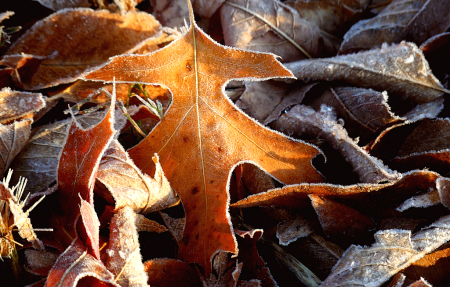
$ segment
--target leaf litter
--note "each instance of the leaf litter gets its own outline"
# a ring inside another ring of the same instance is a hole
[[[193,1],[193,12],[185,1],[113,1],[54,1],[42,20],[25,27],[19,39],[14,33],[22,11],[1,13],[0,70],[0,170],[5,178],[8,168],[15,169],[2,189],[0,246],[4,263],[0,273],[16,286],[31,284],[50,286],[320,286],[350,285],[379,286],[390,281],[390,286],[444,286],[450,283],[447,277],[448,239],[449,175],[447,129],[448,59],[448,16],[434,17],[429,12],[442,5],[437,14],[448,15],[447,7],[439,1],[299,1]],[[156,115],[141,103],[153,103]],[[72,29],[85,23],[90,29]],[[367,37],[367,31],[380,37]]]

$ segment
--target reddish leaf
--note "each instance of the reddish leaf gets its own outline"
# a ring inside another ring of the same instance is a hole
[[[149,278],[148,282],[150,286],[161,287],[173,287],[171,286],[188,287],[201,286],[200,280],[195,269],[186,263],[184,262],[172,259],[154,259],[144,263]]]
[[[60,157],[58,169],[58,197],[62,210],[62,214],[58,216],[55,231],[54,237],[64,245],[68,246],[75,237],[76,233],[75,228],[75,222],[80,214],[79,206],[82,199],[91,204],[93,203],[93,189],[95,181],[95,176],[99,165],[100,159],[112,140],[115,133],[113,125],[114,117],[114,100],[113,98],[111,106],[102,121],[95,126],[87,130],[83,129],[78,122],[74,119],[70,126],[67,138]]]
[[[0,92],[0,105],[3,107],[0,111],[0,123],[5,123],[12,120],[15,120],[34,113],[45,107],[46,103],[44,98],[41,94],[37,93],[33,93],[13,91],[9,88],[3,88]]]
[[[77,230],[80,237],[83,241],[88,249],[88,253],[94,257],[95,259],[100,260],[99,241],[99,231],[100,223],[98,219],[97,215],[92,205],[85,200],[81,200],[80,213],[81,217],[81,221],[79,221],[81,227]]]
[[[57,260],[53,266],[48,276],[46,284],[47,287],[56,286],[62,286],[67,287],[71,286],[76,287],[78,282],[80,286],[90,286],[95,287],[105,286],[104,282],[109,286],[121,287],[115,281],[114,275],[106,269],[102,262],[96,259],[91,255],[89,254],[87,249],[80,239],[76,238],[72,243]],[[89,281],[89,283],[82,283],[79,281],[86,277],[92,277]]]
[[[267,79],[273,77],[291,77],[290,73],[271,55],[228,48],[215,43],[195,25],[191,12],[191,28],[184,36],[166,47],[152,54],[141,56],[119,56],[100,69],[87,75],[87,79],[105,80],[110,81],[114,75],[120,82],[162,83],[173,92],[173,104],[162,120],[145,140],[129,151],[131,159],[146,173],[152,174],[155,168],[151,158],[154,152],[158,153],[162,167],[173,188],[180,194],[186,213],[186,226],[179,253],[180,258],[188,262],[198,262],[209,276],[211,269],[211,257],[219,250],[237,253],[236,243],[230,227],[230,219],[227,208],[228,202],[227,186],[231,171],[237,164],[246,161],[255,163],[283,182],[292,183],[305,181],[316,182],[323,179],[311,165],[311,159],[319,152],[315,148],[304,143],[300,143],[264,128],[245,115],[228,100],[223,93],[223,86],[232,78],[257,79]]]

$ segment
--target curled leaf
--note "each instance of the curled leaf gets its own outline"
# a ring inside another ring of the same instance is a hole
[[[0,90],[0,105],[2,108],[0,111],[0,123],[5,123],[9,121],[18,119],[25,116],[36,112],[45,107],[46,103],[44,97],[39,93],[35,93],[12,91],[10,88],[6,87]]]

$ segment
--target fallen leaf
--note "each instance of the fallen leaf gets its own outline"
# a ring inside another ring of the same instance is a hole
[[[145,269],[148,274],[149,279],[148,283],[152,286],[159,287],[173,287],[171,286],[188,287],[201,286],[199,278],[195,269],[186,263],[178,260],[171,259],[165,258],[155,259],[144,262]]]
[[[312,205],[318,216],[322,227],[326,235],[331,236],[337,236],[356,237],[356,236],[374,229],[375,225],[371,219],[354,209],[347,206],[310,193],[309,197],[311,200]]]
[[[400,230],[384,230],[380,231],[375,234],[375,243],[369,247],[362,247],[353,245],[347,249],[343,256],[333,269],[331,273],[326,280],[322,282],[322,287],[351,284],[356,284],[364,286],[379,286],[400,270],[407,267],[430,252],[434,250],[449,240],[449,224],[450,216],[445,216],[413,235],[412,236],[410,231]]]
[[[180,245],[183,238],[183,234],[186,222],[186,218],[185,217],[179,218],[173,218],[163,212],[160,212],[160,214],[163,219],[165,224],[174,238],[177,242],[178,245]]]
[[[26,194],[30,193],[30,198],[40,192],[44,191],[52,185],[57,179],[57,172],[60,155],[67,136],[70,120],[65,120],[56,123],[37,127],[32,130],[32,135],[24,147],[12,162],[11,167],[14,171],[12,179],[16,183],[20,177],[26,178],[34,184],[26,186],[25,191]],[[102,121],[105,116],[105,111],[101,111],[75,117],[83,128],[88,129]],[[124,117],[120,111],[114,113],[115,117],[115,129],[120,130],[124,124]]]
[[[421,195],[414,196],[408,199],[396,208],[398,211],[402,212],[408,209],[413,207],[418,208],[424,208],[436,205],[441,203],[440,195],[438,191],[434,188],[433,190]],[[435,181],[438,182],[439,178]]]
[[[100,223],[97,216],[96,212],[94,209],[93,205],[82,199],[80,205],[80,219],[77,223],[77,233],[79,237],[87,248],[88,254],[92,255],[95,259],[100,260],[99,241],[99,231]]]
[[[119,209],[125,206],[129,206],[137,213],[145,214],[156,211],[161,210],[176,204],[179,200],[166,178],[159,164],[157,155],[153,158],[156,166],[154,178],[142,173],[135,165],[119,142],[115,139],[109,146],[100,162],[99,168],[97,174],[97,180],[104,184],[109,191],[110,195],[105,196],[105,200],[112,196],[115,202],[108,202],[115,205],[115,209]]]
[[[438,250],[431,253],[416,261],[410,266],[401,272],[409,279],[412,280],[418,280],[422,277],[426,279],[426,281],[435,286],[444,286],[449,284],[450,277],[447,271],[449,267],[449,262],[448,258],[450,254],[449,244],[447,243],[440,247]]]
[[[167,231],[167,228],[152,220],[148,219],[144,216],[140,214],[136,214],[136,218],[135,223],[137,232],[145,231],[148,232],[155,232],[159,233]]]
[[[121,286],[147,286],[148,277],[143,265],[139,247],[138,234],[135,223],[136,219],[136,215],[132,208],[126,206],[118,210],[111,221],[110,230],[110,237],[106,253],[105,265],[115,276],[114,281],[118,283]]]
[[[421,279],[407,286],[410,287],[431,287],[434,285],[432,285],[425,280],[426,279],[420,278]]]
[[[323,40],[318,27],[314,24],[302,19],[296,10],[276,0],[264,1],[248,0],[234,0],[232,1],[226,1],[220,12],[222,21],[225,43],[227,45],[249,50],[274,53],[282,58],[283,62],[290,62],[307,58],[318,57],[322,54],[322,48]]]
[[[222,5],[226,0],[196,0],[193,2],[193,6],[194,12],[198,13],[201,16],[207,18],[211,18],[213,15]]]
[[[332,147],[340,152],[345,159],[350,163],[362,183],[375,183],[390,180],[395,180],[401,177],[399,173],[391,170],[378,159],[369,155],[366,151],[359,147],[355,141],[348,136],[347,132],[342,125],[338,123],[331,108],[322,105],[320,112],[317,112],[309,107],[301,105],[296,105],[286,113],[282,115],[279,119],[272,123],[272,127],[291,136],[298,137],[304,134],[312,135],[316,138],[318,134],[325,139]]]
[[[40,110],[46,106],[46,102],[44,98],[41,93],[34,93],[13,91],[8,87],[4,87],[0,92],[0,105],[2,106],[2,110],[0,110],[0,123],[6,123],[10,121],[18,119],[36,112]]]
[[[69,8],[87,7],[91,7],[91,5],[88,0],[35,0],[44,6],[55,11],[64,9]]]
[[[343,26],[350,21],[351,21],[355,14],[362,12],[370,2],[370,0],[346,0],[342,1],[336,0],[328,0],[324,1],[318,0],[298,0],[296,1],[289,1],[285,3],[296,9],[302,18],[314,23],[322,30],[333,35],[338,35],[342,33]]]
[[[60,255],[50,251],[44,251],[29,249],[24,249],[25,261],[25,265],[28,271],[29,270],[34,274],[45,276],[47,276],[51,268],[59,256]]]
[[[61,206],[62,214],[57,215],[55,226],[54,238],[62,244],[68,246],[76,238],[75,222],[80,214],[79,203],[84,200],[91,204],[93,203],[93,191],[95,180],[95,176],[102,156],[113,139],[115,131],[113,124],[114,120],[114,105],[115,101],[113,96],[110,107],[102,121],[86,131],[74,118],[69,126],[69,131],[60,156],[57,175],[58,189],[58,200]]]
[[[26,144],[30,136],[32,120],[26,119],[18,122],[16,121],[8,125],[4,125],[0,123],[0,177],[4,174],[16,156],[22,149]]]
[[[362,137],[366,137],[374,133],[382,130],[392,125],[402,122],[404,119],[394,114],[388,104],[388,94],[385,92],[378,92],[371,89],[367,89],[354,87],[338,87],[330,88],[323,93],[321,97],[316,98],[309,105],[319,110],[321,105],[323,104],[333,108],[336,111],[337,117],[344,120],[344,126],[352,138]]]
[[[47,278],[45,287],[58,286],[77,286],[77,282],[81,286],[110,286],[121,287],[115,281],[114,275],[106,269],[102,262],[98,260],[88,253],[87,249],[80,239],[76,238],[72,243],[58,258],[51,270]]]
[[[416,0],[412,1],[406,0],[393,0],[383,11],[376,16],[370,19],[362,20],[351,27],[349,31],[345,34],[341,48],[341,52],[346,53],[378,47],[385,43],[389,44],[406,40],[414,42],[419,45],[429,38],[437,34],[444,32],[450,25],[450,9],[445,0]]]
[[[244,162],[253,162],[281,181],[287,183],[307,181],[317,182],[323,179],[311,165],[311,159],[319,152],[314,147],[293,140],[264,128],[245,115],[228,100],[223,93],[223,87],[231,78],[257,79],[261,80],[273,77],[290,77],[290,73],[271,55],[228,48],[215,43],[195,25],[191,12],[191,28],[183,37],[173,42],[165,48],[145,56],[131,55],[114,57],[109,63],[85,76],[86,79],[110,81],[114,75],[119,82],[159,83],[168,87],[173,93],[173,103],[161,121],[143,141],[129,151],[130,156],[138,167],[148,174],[153,174],[155,167],[151,158],[154,152],[158,153],[163,170],[171,185],[181,197],[186,213],[186,225],[178,256],[187,262],[197,262],[202,266],[208,277],[211,271],[211,259],[217,250],[221,250],[237,253],[235,240],[230,227],[231,222],[227,211],[228,199],[227,186],[232,169],[238,164]],[[214,217],[206,216],[214,213]]]
[[[130,12],[123,16],[103,10],[94,11],[89,9],[80,8],[74,9],[61,10],[38,22],[31,28],[17,41],[10,48],[0,61],[16,70],[13,79],[17,86],[27,90],[37,90],[75,81],[77,77],[87,69],[104,63],[112,56],[124,53],[130,53],[144,45],[146,39],[156,35],[161,29],[158,22],[151,15],[141,12]],[[25,66],[21,67],[24,57],[30,58]],[[96,41],[84,41],[88,38]],[[35,45],[36,41],[43,45]]]
[[[343,81],[360,87],[371,88],[380,91],[386,90],[389,96],[394,96],[416,103],[424,103],[429,102],[439,97],[444,93],[449,93],[433,75],[422,52],[415,44],[403,42],[396,45],[384,46],[380,49],[374,49],[369,51],[353,54],[321,59],[304,60],[286,64],[285,67],[292,71],[297,78],[304,81],[311,80]]]
[[[295,217],[297,218],[280,223],[277,227],[276,237],[279,239],[279,244],[285,246],[286,246],[293,242],[299,238],[308,236],[315,231],[312,228],[307,219],[300,217]]]
[[[442,177],[436,180],[436,184],[439,200],[444,206],[450,209],[450,179],[445,177]]]

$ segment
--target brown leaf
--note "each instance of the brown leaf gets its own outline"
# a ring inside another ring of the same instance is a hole
[[[41,192],[45,190],[53,183],[57,180],[57,171],[59,158],[67,136],[70,119],[56,123],[33,128],[31,138],[12,162],[11,167],[15,172],[13,174],[13,181],[17,182],[20,176],[26,178],[34,184],[27,185],[25,189],[25,193],[31,193],[31,197],[35,193]],[[105,115],[105,111],[88,114],[76,117],[77,121],[83,128],[88,129],[102,121]],[[120,129],[123,127],[124,117],[120,111],[115,113],[115,128]]]
[[[352,19],[355,14],[362,12],[371,1],[369,0],[346,0],[342,1],[336,0],[298,0],[296,1],[290,1],[285,4],[290,5],[296,9],[302,18],[316,24],[320,29],[334,35],[342,33],[343,26]]]
[[[186,218],[185,217],[181,218],[173,218],[163,212],[160,212],[160,214],[163,219],[165,224],[176,241],[179,246],[183,238],[183,234],[186,222]]]
[[[300,80],[312,80],[343,81],[360,87],[371,88],[380,91],[386,90],[389,96],[395,96],[416,103],[422,103],[429,102],[439,97],[444,93],[449,93],[432,74],[424,57],[422,52],[415,44],[403,42],[399,44],[390,46],[384,46],[380,49],[375,49],[350,55],[338,56],[330,58],[299,61],[284,65]]]
[[[51,268],[59,256],[60,255],[50,251],[42,251],[30,249],[24,249],[25,260],[26,264],[25,263],[26,268],[34,274],[42,275],[43,276],[47,276]]]
[[[373,221],[369,218],[361,213],[347,206],[310,193],[309,198],[311,199],[312,205],[318,216],[323,229],[326,235],[331,236],[342,236],[355,237],[359,234],[366,232],[375,228]]]
[[[443,286],[448,285],[450,281],[450,277],[448,271],[449,267],[449,263],[450,249],[448,243],[441,246],[438,250],[427,255],[413,263],[413,264],[401,272],[408,278],[406,279],[419,280],[422,276],[427,281],[433,285],[438,286]]]
[[[212,254],[219,250],[237,253],[234,236],[231,232],[229,215],[227,210],[228,200],[227,187],[231,170],[238,164],[244,162],[254,162],[282,182],[289,183],[305,181],[322,181],[321,177],[311,165],[311,159],[319,152],[314,147],[293,140],[264,128],[248,117],[233,105],[223,93],[223,86],[232,78],[257,79],[267,79],[273,77],[290,77],[290,73],[271,55],[228,48],[215,43],[196,26],[191,12],[191,28],[184,36],[166,47],[152,54],[141,56],[119,56],[100,69],[87,75],[86,79],[109,80],[114,76],[121,82],[159,83],[168,87],[173,93],[173,103],[161,121],[145,139],[129,151],[130,156],[138,167],[148,174],[153,174],[155,167],[151,158],[156,151],[160,157],[161,165],[171,185],[181,197],[186,213],[186,227],[178,256],[187,262],[198,262],[204,269],[209,277]],[[214,217],[204,215],[214,213]]]
[[[111,221],[110,230],[110,237],[106,254],[105,265],[115,276],[115,281],[121,286],[147,286],[148,277],[143,265],[139,247],[138,234],[135,223],[136,219],[136,213],[129,207],[125,206],[117,211]]]
[[[410,287],[431,287],[434,285],[429,284],[425,279],[421,278],[421,279],[407,286]]]
[[[152,5],[154,8],[154,15],[163,26],[175,28],[178,27],[184,27],[185,24],[184,19],[189,19],[189,10],[186,4],[186,1],[176,0],[151,0]]]
[[[296,10],[276,0],[264,1],[258,1],[234,0],[232,1],[226,1],[221,10],[222,27],[224,28],[224,34],[225,44],[230,46],[262,52],[271,52],[281,57],[284,62],[290,62],[302,59],[321,56],[323,40],[318,27],[314,24],[302,19]],[[266,23],[270,23],[274,27],[271,27]],[[235,5],[237,5],[243,8],[239,8]],[[260,18],[264,19],[264,23]]]
[[[399,150],[396,157],[392,160],[393,166],[394,166],[401,170],[419,168],[427,168],[439,172],[445,176],[450,170],[449,160],[450,152],[450,121],[447,117],[446,119],[423,119],[418,125],[406,138]]]
[[[308,236],[315,231],[312,228],[307,219],[300,217],[295,218],[281,223],[277,225],[277,229],[276,236],[279,240],[280,245],[286,246],[293,242],[299,238]]]
[[[16,120],[25,116],[36,112],[40,110],[46,106],[46,102],[42,94],[38,93],[21,92],[13,91],[8,87],[4,87],[0,92],[0,105],[2,108],[0,111],[0,123],[5,123],[9,121]]]
[[[365,137],[386,128],[391,125],[401,122],[404,119],[399,117],[392,113],[388,103],[387,105],[388,96],[386,92],[378,92],[371,89],[367,89],[354,87],[339,87],[331,88],[331,87],[324,92],[322,96],[315,99],[310,105],[319,110],[322,104],[332,107],[336,112],[338,118],[344,119],[344,126],[352,138],[361,137]]]
[[[404,40],[412,41],[419,45],[429,38],[437,34],[444,32],[450,25],[450,8],[445,0],[393,0],[383,11],[373,18],[367,20],[363,20],[352,26],[345,36],[341,48],[341,52],[349,53],[381,46],[381,44],[386,43],[390,44]]]
[[[54,238],[66,247],[73,241],[76,236],[75,223],[80,214],[79,205],[82,199],[93,205],[93,191],[95,180],[95,176],[99,166],[100,159],[110,144],[116,131],[113,126],[114,118],[114,106],[115,100],[112,99],[110,108],[101,122],[87,130],[83,129],[81,125],[74,119],[71,122],[66,140],[60,156],[57,175],[58,189],[58,199],[63,213],[58,215],[54,224],[55,229]]]
[[[120,287],[120,285],[115,282],[114,275],[106,269],[102,262],[96,259],[88,253],[87,249],[84,245],[81,240],[77,238],[73,242],[59,257],[53,266],[47,278],[46,287],[57,286],[77,286],[77,282],[81,286],[111,286]],[[94,281],[89,281],[89,285],[85,280],[83,284],[81,279],[89,279],[85,277],[93,277]]]
[[[210,18],[221,6],[226,0],[195,0],[193,3],[194,12],[198,13],[201,17]]]
[[[148,232],[155,232],[159,233],[167,231],[167,228],[152,220],[148,219],[144,216],[140,214],[136,214],[136,219],[135,223],[137,232],[145,231]]]
[[[26,119],[19,122],[15,121],[8,125],[4,125],[0,123],[0,177],[4,174],[10,165],[13,160],[26,144],[30,136],[31,126],[33,121],[29,119]]]
[[[353,245],[347,249],[340,261],[336,264],[331,273],[326,280],[322,282],[322,287],[351,284],[356,284],[364,286],[379,286],[403,268],[407,267],[430,252],[434,250],[450,239],[449,235],[450,221],[450,216],[445,216],[435,222],[429,226],[411,236],[411,232],[402,230],[383,230],[376,233],[375,238],[376,242],[371,247],[363,247]]]
[[[439,204],[441,203],[440,195],[436,189],[433,189],[433,190],[421,195],[414,196],[408,199],[396,208],[398,211],[402,212],[408,209],[413,207],[418,208],[424,208]],[[439,178],[435,181],[438,182]]]
[[[436,185],[439,198],[440,202],[446,207],[450,209],[450,179],[445,177],[442,177],[436,180]]]
[[[273,110],[282,100],[288,92],[289,85],[285,83],[277,81],[266,81],[264,82],[245,82],[245,90],[244,92],[236,103],[236,105],[250,116],[262,123],[270,114]]]
[[[173,287],[171,286],[188,287],[201,286],[200,280],[195,269],[186,263],[178,260],[161,258],[162,259],[155,259],[148,261],[144,262],[146,273],[147,271],[149,279],[148,283],[152,286],[159,287]]]
[[[99,241],[99,231],[100,223],[97,216],[96,212],[94,209],[93,205],[84,200],[81,200],[80,207],[80,220],[78,221],[77,232],[79,237],[84,243],[88,250],[88,254],[92,255],[95,259],[100,260]]]
[[[97,179],[108,188],[111,195],[115,200],[109,204],[115,204],[116,210],[128,205],[137,213],[145,214],[167,208],[177,203],[179,200],[166,178],[159,164],[157,155],[153,158],[156,165],[156,170],[154,178],[142,173],[134,164],[124,149],[116,139],[109,146],[102,158],[97,174]],[[109,195],[104,198],[110,198]]]
[[[141,12],[130,12],[123,16],[103,10],[96,11],[81,8],[75,9],[61,10],[38,22],[31,28],[17,41],[11,47],[0,62],[1,62],[17,70],[13,79],[18,87],[29,90],[37,90],[63,83],[72,82],[87,69],[105,62],[112,56],[124,53],[129,53],[139,48],[139,43],[144,44],[144,40],[157,34],[160,30],[159,24],[151,15]],[[35,60],[24,68],[20,69],[21,62],[23,57],[30,57]],[[89,41],[85,39],[96,39]],[[36,42],[41,44],[36,46]]]
[[[88,0],[35,0],[38,2],[42,5],[46,7],[55,11],[64,9],[69,8],[87,7],[91,7],[91,5]]]
[[[401,174],[391,170],[387,167],[378,159],[371,156],[364,150],[358,146],[354,140],[349,137],[346,130],[336,120],[331,108],[323,106],[319,112],[314,111],[312,108],[298,104],[286,113],[282,115],[279,119],[272,123],[272,127],[290,136],[299,137],[303,134],[311,135],[315,137],[318,135],[324,138],[332,147],[340,152],[345,159],[352,165],[354,172],[358,175],[361,182],[366,183],[375,183],[388,180],[394,180],[400,178]]]

